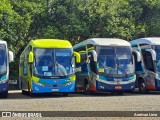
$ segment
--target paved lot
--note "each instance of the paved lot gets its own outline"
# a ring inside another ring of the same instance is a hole
[[[69,94],[68,98],[63,96],[64,95],[50,94],[44,95],[40,95],[33,97],[21,94],[21,91],[10,91],[7,99],[0,99],[0,110],[3,111],[160,111],[160,92],[153,92],[149,94],[145,95],[140,94],[136,93],[126,93],[123,95],[112,95],[108,93],[97,93],[93,95],[73,94]]]

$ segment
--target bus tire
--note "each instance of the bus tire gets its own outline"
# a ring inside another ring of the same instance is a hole
[[[149,93],[149,90],[146,89],[145,84],[143,79],[142,79],[138,81],[140,82],[138,84],[139,92],[139,93],[144,94]]]
[[[123,95],[123,92],[117,92],[118,95]]]
[[[26,91],[22,90],[22,94],[25,94],[25,92]]]
[[[8,96],[8,91],[4,91],[6,92],[1,93],[2,98],[7,98]]]
[[[85,89],[84,94],[86,95],[90,95],[92,92],[88,90],[89,85],[86,81],[85,84]]]
[[[63,93],[63,96],[66,97],[68,96],[68,93]]]
[[[29,85],[29,81],[28,83],[28,94],[30,97],[34,97],[34,94],[33,94]]]

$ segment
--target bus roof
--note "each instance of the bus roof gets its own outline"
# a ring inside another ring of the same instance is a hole
[[[89,39],[88,39],[80,43],[75,45],[74,47],[76,48],[77,47],[82,46],[86,44],[100,45],[103,46],[131,46],[129,42],[121,39],[113,38],[91,38]]]
[[[48,48],[71,48],[72,46],[70,42],[66,40],[54,39],[37,39],[35,40],[31,40],[29,44],[33,46],[33,47]]]
[[[0,44],[4,44],[7,45],[7,42],[2,40],[0,40]]]
[[[160,45],[160,37],[150,37],[146,38],[141,38],[134,40],[133,40],[129,43],[134,44],[143,44],[156,45]]]

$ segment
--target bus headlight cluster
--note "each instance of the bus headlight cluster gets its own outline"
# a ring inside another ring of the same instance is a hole
[[[136,79],[135,75],[134,77],[129,78],[129,82],[130,81],[134,82]]]
[[[38,83],[39,82],[34,82],[36,85],[44,87],[44,84]]]
[[[3,84],[7,82],[7,79],[3,79],[5,80],[1,80],[0,83],[1,84]]]

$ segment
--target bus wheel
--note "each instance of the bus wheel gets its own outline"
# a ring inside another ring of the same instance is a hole
[[[85,89],[84,94],[87,95],[91,94],[92,93],[88,90],[89,86],[88,83],[85,83]]]
[[[123,92],[117,92],[118,95],[123,95]]]
[[[68,96],[68,93],[63,93],[63,96],[66,97]]]
[[[35,95],[33,94],[29,85],[29,81],[28,83],[28,95],[32,97]]]
[[[148,90],[146,90],[144,81],[142,80],[141,80],[138,85],[139,91],[139,93],[143,94],[148,93]]]
[[[25,92],[26,91],[22,90],[22,94],[25,94]]]
[[[7,98],[8,96],[8,91],[1,93],[2,98]]]

